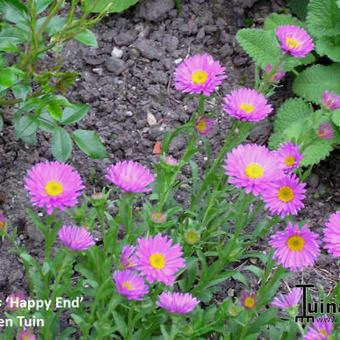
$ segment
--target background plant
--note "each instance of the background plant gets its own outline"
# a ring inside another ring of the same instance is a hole
[[[101,10],[99,14],[95,16],[91,15],[91,10],[99,1],[95,1],[90,7],[85,8],[80,18],[75,18],[75,10],[79,4],[79,0],[73,0],[65,17],[60,14],[65,4],[64,0],[55,1],[49,0],[32,0],[25,2],[17,0],[0,0],[0,12],[3,19],[0,29],[0,131],[3,127],[3,115],[13,118],[17,137],[29,144],[34,145],[36,140],[36,133],[39,129],[52,134],[51,150],[54,157],[61,161],[66,161],[71,155],[73,141],[84,152],[91,157],[96,158],[107,157],[107,153],[95,131],[77,130],[70,134],[64,127],[80,120],[85,117],[90,107],[86,104],[71,103],[65,96],[66,89],[71,87],[78,74],[70,71],[61,71],[62,58],[57,57],[66,42],[74,38],[87,45],[97,47],[97,42],[94,34],[88,29],[99,22],[108,11],[110,4]],[[54,51],[55,64],[46,69],[46,65],[43,61],[47,51]]]
[[[290,71],[296,75],[292,89],[295,94],[301,98],[289,99],[280,107],[275,117],[273,133],[270,138],[269,143],[270,148],[275,149],[283,142],[288,141],[299,144],[301,149],[305,156],[301,163],[304,167],[316,164],[328,156],[335,146],[340,143],[339,124],[340,114],[338,110],[331,112],[323,107],[319,110],[315,110],[315,105],[321,105],[324,91],[328,91],[340,94],[340,89],[338,80],[340,76],[340,69],[337,63],[328,62],[328,65],[314,64],[319,57],[313,52],[303,59],[299,58],[293,60],[285,61],[282,65],[284,71]],[[289,15],[272,13],[265,20],[263,29],[243,29],[238,32],[237,39],[241,45],[254,61],[257,74],[261,68],[264,72],[267,63],[275,64],[279,57],[279,50],[275,45],[275,37],[274,30],[281,25],[292,25],[301,27],[308,31],[314,39],[316,51],[320,56],[327,55],[332,61],[338,61],[337,52],[340,47],[338,21],[340,10],[333,0],[310,0],[306,9],[307,20],[303,21]],[[319,138],[316,132],[320,125],[326,122],[330,123],[335,132],[333,138],[325,139]],[[303,3],[291,2],[298,7],[297,11],[303,18]],[[272,92],[268,91],[266,96],[270,96]],[[304,66],[311,63],[314,65],[308,67]]]

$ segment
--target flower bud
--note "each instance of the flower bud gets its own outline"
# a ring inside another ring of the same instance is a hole
[[[197,230],[191,229],[187,231],[184,236],[185,236],[185,240],[189,245],[193,245],[199,243],[200,239],[200,234],[196,231]]]
[[[166,219],[166,215],[164,213],[160,212],[152,212],[151,216],[151,220],[155,223],[159,223],[157,224],[163,223]]]

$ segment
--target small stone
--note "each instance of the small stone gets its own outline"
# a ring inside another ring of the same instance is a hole
[[[113,39],[116,45],[121,46],[127,46],[131,44],[136,40],[137,36],[137,32],[133,31],[129,31],[127,32],[122,32],[120,33],[116,36]]]
[[[134,47],[140,52],[142,56],[151,60],[160,60],[162,54],[159,49],[155,45],[153,41],[145,39],[146,38],[140,38],[135,42]]]
[[[222,46],[220,50],[220,55],[223,57],[229,56],[233,54],[234,50],[233,49],[229,44],[226,44]]]
[[[205,29],[203,26],[201,29],[200,28],[197,34],[196,37],[197,40],[202,40],[205,36]]]
[[[318,187],[320,180],[318,175],[314,173],[311,173],[308,179],[308,182],[311,187],[312,188],[314,189]]]
[[[155,71],[153,74],[153,80],[158,83],[162,83],[160,84],[166,85],[168,82],[168,78],[166,73],[162,71]]]
[[[238,56],[240,55],[236,56],[233,60],[234,65],[237,66],[242,66],[246,64],[247,63],[247,59],[246,57]]]
[[[164,45],[167,51],[172,52],[176,50],[178,46],[179,42],[178,38],[174,36],[168,35],[167,35],[163,38],[162,42]]]
[[[140,3],[140,5],[137,10],[137,15],[140,17],[150,21],[159,21],[166,18],[168,14],[174,7],[174,1],[172,0],[147,0],[149,1],[144,1]]]
[[[121,59],[123,55],[123,51],[122,50],[115,47],[114,47],[111,53],[112,58],[113,57],[117,57],[115,58]]]
[[[106,60],[105,65],[106,69],[111,72],[117,75],[119,75],[122,71],[122,70],[125,66],[125,62],[122,60],[116,57],[111,56],[111,57]]]

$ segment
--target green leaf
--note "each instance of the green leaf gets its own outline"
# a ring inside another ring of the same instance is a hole
[[[87,104],[74,104],[73,107],[69,107],[64,109],[63,116],[61,120],[60,121],[61,124],[67,125],[78,121],[82,119],[87,113],[89,109],[89,105]]]
[[[89,156],[96,159],[99,158],[106,158],[109,156],[108,155],[105,148],[101,142],[98,136],[95,132],[86,130],[77,130],[73,132],[72,137],[75,142],[82,151]]]
[[[3,68],[5,65],[6,67],[7,61],[6,57],[2,56],[0,56],[0,68]]]
[[[329,155],[333,148],[332,145],[334,141],[333,139],[321,139],[316,141],[311,145],[304,150],[303,153],[305,156],[301,161],[301,166],[306,166],[319,163],[320,161],[324,159]]]
[[[302,20],[305,20],[307,13],[307,7],[309,0],[288,0],[288,5],[292,12],[294,14]]]
[[[108,12],[115,12],[119,13],[136,4],[139,0],[123,0],[125,1],[119,0],[101,0],[92,10],[91,8],[91,12],[100,12],[105,9],[105,7],[112,3],[112,4]],[[87,9],[92,7],[95,0],[84,0]]]
[[[264,29],[267,30],[274,30],[278,28],[279,26],[284,25],[292,25],[299,26],[303,28],[305,27],[305,24],[296,18],[289,15],[283,14],[271,13],[271,14],[267,16],[264,22]]]
[[[39,14],[45,10],[50,4],[53,0],[37,0],[37,13]]]
[[[126,323],[125,322],[123,317],[116,311],[112,311],[112,313],[114,320],[115,324],[117,327],[119,332],[123,337],[124,339],[127,334],[127,332],[128,328]]]
[[[1,114],[0,115],[0,131],[2,131],[3,127],[3,118]]]
[[[17,138],[20,138],[30,136],[35,133],[38,127],[38,125],[37,118],[32,115],[26,115],[19,117],[15,117],[14,122],[16,130]]]
[[[276,319],[275,319],[277,312],[277,310],[273,308],[270,308],[270,309],[263,311],[255,321],[253,322],[248,330],[248,334],[252,334],[257,332],[263,329],[265,325],[275,322],[276,322]]]
[[[340,34],[340,10],[337,6],[334,0],[310,0],[308,7],[306,22],[307,22],[308,28],[312,35],[316,37],[329,36],[334,36]]]
[[[53,118],[58,121],[62,118],[63,112],[63,110],[58,101],[54,100],[52,100],[47,104],[47,108],[52,118]]]
[[[17,26],[12,26],[6,23],[4,23],[0,32],[0,50],[2,50],[8,52],[17,52],[19,49],[16,45],[26,42],[28,38],[28,34],[27,30],[22,29]]]
[[[52,35],[61,31],[66,23],[66,19],[65,17],[55,16],[56,17],[52,17],[52,18],[45,28],[44,31],[50,35]],[[46,19],[48,17],[44,16],[46,17],[39,18],[37,22],[37,30],[39,30]]]
[[[20,22],[21,21],[27,21],[29,17],[28,11],[25,5],[21,2],[17,0],[0,0],[0,12],[2,15],[3,19],[5,19],[11,22],[16,23]]]
[[[274,64],[281,54],[278,48],[277,49],[278,42],[273,31],[266,31],[259,29],[242,29],[237,32],[236,37],[237,40],[245,51],[251,56],[255,63],[264,69],[268,63]]]
[[[313,112],[311,105],[307,103],[301,98],[290,98],[284,102],[278,110],[275,118],[273,126],[274,130],[273,134],[269,137],[269,149],[276,149],[279,145],[281,143],[285,141],[284,133],[286,129],[300,119],[305,119],[310,116]]]
[[[98,45],[96,37],[94,33],[87,29],[82,32],[76,35],[75,38],[76,39],[86,45],[97,47],[98,47]]]
[[[329,58],[336,62],[340,62],[340,45],[334,43],[334,38],[332,37],[323,37],[315,40],[315,47],[318,54],[321,56],[327,55]]]
[[[14,85],[17,81],[18,80],[15,72],[10,68],[3,68],[0,72],[0,91],[2,91]]]
[[[339,128],[340,126],[340,109],[333,111],[332,114],[331,118],[334,124],[336,124]]]
[[[66,162],[66,160],[70,157],[72,150],[72,140],[67,131],[60,127],[55,127],[55,129],[53,133],[51,145],[51,150],[53,155],[58,161],[62,162]]]
[[[339,80],[340,76],[340,63],[329,65],[331,66],[318,65],[314,65],[306,69],[298,75],[295,79],[293,83],[293,90],[295,94],[315,103],[321,104],[322,100],[322,95],[325,90],[332,91],[340,94],[340,84]]]
[[[28,83],[26,83],[22,82],[17,84],[12,87],[12,91],[15,97],[15,98],[19,98],[25,100],[27,96],[27,94],[31,92],[32,90]]]

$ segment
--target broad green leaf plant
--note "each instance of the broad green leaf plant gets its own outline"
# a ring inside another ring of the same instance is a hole
[[[257,75],[261,68],[263,71],[268,63],[274,64],[279,59],[279,52],[274,42],[275,37],[274,30],[281,25],[292,25],[301,27],[311,34],[318,55],[314,52],[309,53],[304,59],[287,60],[282,63],[282,70],[291,72],[296,75],[293,84],[292,90],[298,97],[289,99],[281,105],[275,117],[273,132],[268,143],[271,149],[277,149],[281,143],[289,141],[300,145],[300,150],[305,156],[301,163],[304,166],[313,166],[328,156],[332,150],[340,144],[340,110],[328,108],[323,102],[323,95],[326,90],[340,97],[340,65],[337,58],[340,41],[339,27],[340,23],[340,10],[333,0],[310,0],[307,7],[307,17],[305,22],[289,15],[273,13],[266,17],[264,24],[264,29],[243,29],[238,32],[236,38],[255,63]],[[333,131],[332,137],[322,138],[318,132],[326,122]],[[334,63],[330,62],[326,65],[316,64],[317,59],[326,54]],[[320,107],[315,111],[315,105]],[[313,65],[306,67],[309,63]],[[270,90],[267,95],[271,95]]]
[[[66,3],[64,0],[31,0],[27,1],[13,0],[0,0],[0,12],[2,19],[0,30],[0,131],[3,127],[3,117],[9,117],[13,119],[17,137],[29,144],[35,145],[37,131],[42,130],[51,134],[51,152],[56,159],[64,162],[71,156],[73,141],[84,152],[91,157],[96,158],[108,157],[105,149],[96,133],[91,131],[77,130],[70,134],[64,127],[80,120],[85,117],[90,105],[70,102],[65,96],[66,89],[70,87],[78,74],[70,71],[61,72],[62,59],[57,57],[66,42],[72,39],[76,39],[87,45],[97,47],[97,40],[90,28],[102,19],[112,5],[108,4],[94,17],[89,17],[92,10],[100,1],[94,1],[92,5],[85,8],[79,20],[74,15],[76,7],[80,5],[79,0],[72,0],[66,17],[59,15],[60,11]],[[49,50],[53,51],[56,56],[56,64],[47,69],[43,62],[44,57]]]

